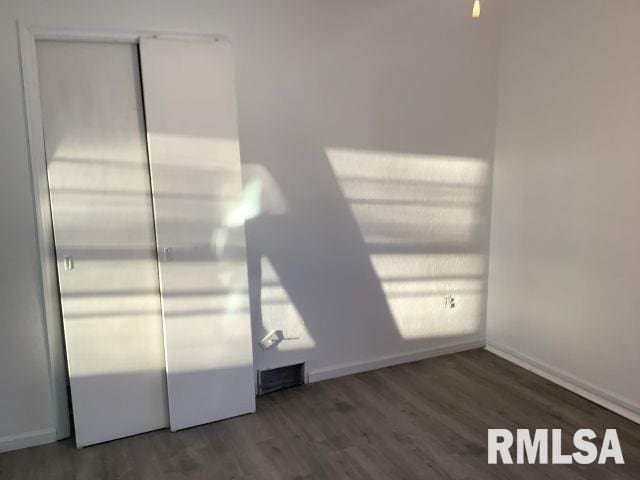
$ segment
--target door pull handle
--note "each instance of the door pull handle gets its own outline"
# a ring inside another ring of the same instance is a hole
[[[72,256],[65,256],[64,259],[64,267],[65,271],[70,271],[74,269],[74,260]]]

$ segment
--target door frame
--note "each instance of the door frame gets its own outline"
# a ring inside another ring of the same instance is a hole
[[[19,45],[26,118],[28,146],[38,248],[40,284],[40,308],[48,359],[48,370],[50,382],[50,398],[54,420],[55,436],[52,435],[51,441],[58,440],[69,437],[71,433],[67,381],[68,371],[66,361],[63,326],[60,299],[49,189],[45,151],[36,48],[36,40],[47,40],[139,44],[141,38],[147,37],[164,38],[178,40],[193,40],[228,41],[227,36],[210,33],[194,33],[143,31],[117,31],[48,29],[28,26],[18,22]]]

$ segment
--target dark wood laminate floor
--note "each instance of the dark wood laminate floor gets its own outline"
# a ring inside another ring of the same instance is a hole
[[[570,479],[640,478],[640,426],[602,408],[484,350],[475,350],[326,381],[275,393],[258,398],[258,413],[175,433],[158,431],[79,450],[70,441],[0,454],[0,479],[305,479],[482,479],[486,478],[523,479],[537,478]],[[486,437],[489,428],[560,428],[571,434],[578,428],[592,428],[601,436],[605,428],[618,428],[626,465],[487,466]]]

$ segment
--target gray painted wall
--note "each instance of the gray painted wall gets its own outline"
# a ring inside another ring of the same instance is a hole
[[[499,109],[494,180],[487,342],[510,351],[560,378],[626,410],[640,420],[640,348],[638,277],[640,273],[638,210],[640,203],[640,56],[636,53],[640,40],[640,3],[633,0],[600,1],[594,0],[546,0],[534,2],[510,1],[505,14],[501,53]]]
[[[249,171],[258,173],[265,200],[275,205],[246,226],[255,340],[270,328],[281,329],[286,338],[276,350],[255,352],[256,368],[304,360],[317,379],[393,357],[399,358],[442,346],[484,339],[490,186],[497,92],[498,14],[495,1],[484,1],[482,20],[472,21],[468,0],[246,1],[124,2],[5,0],[0,7],[0,155],[0,237],[2,265],[0,272],[0,386],[0,440],[53,428],[52,418],[23,99],[18,53],[16,19],[37,26],[74,29],[165,30],[229,34],[235,50],[242,158]],[[449,294],[455,295],[456,309],[446,311],[444,299]]]

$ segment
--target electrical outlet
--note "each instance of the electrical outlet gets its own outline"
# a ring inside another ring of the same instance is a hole
[[[451,310],[455,309],[456,305],[455,297],[452,295],[447,295],[445,298],[445,310]]]

